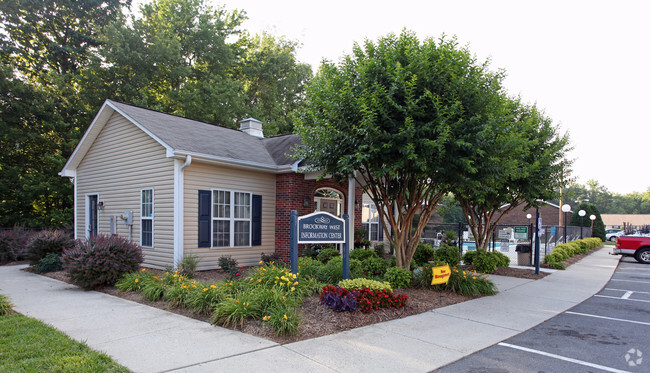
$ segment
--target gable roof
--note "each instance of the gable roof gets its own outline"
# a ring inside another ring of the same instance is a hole
[[[293,153],[291,147],[300,141],[298,135],[286,135],[268,138],[255,137],[238,130],[189,119],[110,100],[106,100],[61,172],[61,176],[74,176],[74,171],[79,164],[102,129],[114,113],[118,113],[149,135],[166,149],[167,157],[184,158],[189,155],[195,160],[222,164],[231,166],[264,170],[270,172],[288,172],[296,169],[297,161],[285,155]]]

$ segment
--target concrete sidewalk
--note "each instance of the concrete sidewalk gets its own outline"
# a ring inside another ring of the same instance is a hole
[[[564,311],[597,293],[608,282],[620,258],[609,255],[607,245],[564,271],[558,271],[540,280],[532,280],[492,276],[500,291],[498,295],[465,302],[400,319],[359,328],[341,333],[284,345],[212,325],[102,293],[82,290],[74,286],[19,270],[25,266],[0,266],[0,292],[10,297],[16,311],[50,324],[77,340],[86,342],[90,348],[106,352],[121,364],[136,372],[211,372],[215,371],[314,372],[383,372],[390,371],[423,372],[430,371],[522,332]]]

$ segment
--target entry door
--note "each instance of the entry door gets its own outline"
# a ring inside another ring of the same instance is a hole
[[[98,232],[98,213],[97,209],[98,201],[98,195],[87,195],[87,233],[86,237],[88,238],[96,236]]]
[[[335,216],[338,216],[338,206],[339,200],[335,199],[329,199],[321,198],[320,201],[320,211],[322,211],[330,213]]]

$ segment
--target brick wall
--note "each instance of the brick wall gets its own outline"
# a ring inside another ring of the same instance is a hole
[[[535,219],[536,211],[534,207],[524,211],[524,205],[521,205],[504,217],[498,224],[530,224],[526,216],[527,214],[531,214],[530,223],[535,223]],[[539,210],[543,225],[559,225],[559,210],[556,206],[544,204]],[[566,216],[568,223],[570,220],[572,215],[570,211]]]
[[[305,180],[304,174],[292,173],[278,174],[276,177],[276,199],[275,252],[283,258],[289,258],[290,242],[290,214],[291,210],[296,210],[299,216],[305,215],[313,212],[314,193],[321,188],[330,188],[339,191],[345,198],[343,209],[344,213],[347,213],[348,183],[337,183],[331,179],[319,181],[313,180]],[[355,228],[361,228],[361,209],[354,210],[355,222]],[[361,205],[362,197],[362,188],[357,186],[355,189],[355,198]],[[309,207],[303,207],[303,200],[305,196],[309,196],[311,202]],[[304,250],[305,245],[299,245],[299,254]]]

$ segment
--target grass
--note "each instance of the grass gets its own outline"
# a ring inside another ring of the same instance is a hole
[[[93,350],[83,343],[76,342],[61,332],[37,320],[18,314],[7,314],[0,317],[0,372],[130,372],[126,368],[118,364],[105,354]]]

